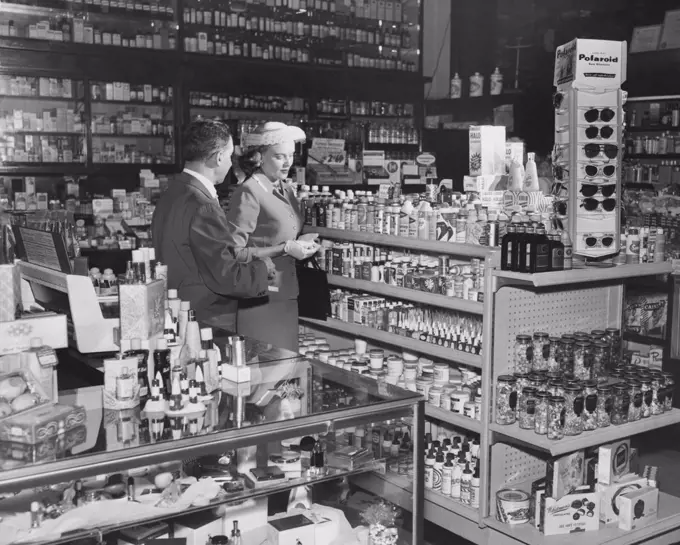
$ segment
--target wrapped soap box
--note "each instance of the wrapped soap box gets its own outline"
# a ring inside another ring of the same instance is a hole
[[[87,435],[87,427],[83,425],[74,428],[62,435],[50,437],[49,439],[35,444],[28,444],[4,441],[0,441],[0,458],[16,461],[28,464],[53,461],[62,458],[69,451],[73,448],[85,442]]]
[[[268,534],[269,542],[273,545],[297,545],[300,543],[307,545],[315,545],[315,525],[313,521],[301,514],[294,515],[270,520],[268,524]]]
[[[147,284],[124,284],[119,286],[121,339],[148,339],[162,334],[164,330],[164,318],[165,294],[164,283],[161,279]]]
[[[0,440],[28,444],[33,444],[41,442],[77,427],[85,425],[86,419],[86,412],[83,407],[58,404],[43,405],[35,408],[0,420]]]

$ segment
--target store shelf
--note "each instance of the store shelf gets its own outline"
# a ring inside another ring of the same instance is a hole
[[[668,262],[632,265],[621,265],[604,268],[592,267],[533,274],[528,274],[496,269],[491,273],[498,278],[511,284],[522,284],[537,287],[546,287],[573,284],[582,284],[600,282],[608,282],[630,278],[664,274],[672,272],[672,264]]]
[[[658,160],[667,159],[680,159],[680,154],[625,154],[625,158],[628,159],[649,160],[654,159]]]
[[[344,322],[329,317],[326,321],[300,317],[299,322],[313,327],[338,331],[357,337],[371,340],[388,345],[397,346],[405,350],[428,355],[441,360],[452,361],[472,367],[482,368],[482,356],[471,354],[402,336],[384,331],[356,324]]]
[[[476,433],[481,434],[482,430],[482,426],[481,422],[447,410],[435,407],[427,402],[425,405],[425,412],[426,416],[448,423],[458,428],[464,429]]]
[[[653,430],[680,423],[680,409],[673,409],[672,411],[656,416],[619,426],[611,426],[583,433],[577,436],[568,436],[561,440],[550,440],[544,435],[538,435],[532,430],[520,429],[518,425],[503,426],[495,423],[490,424],[491,431],[509,439],[511,443],[519,443],[547,452],[552,456],[556,456],[607,443]]]
[[[12,99],[17,100],[33,100],[43,102],[81,102],[85,99],[82,98],[70,97],[71,98],[61,97],[44,96],[32,95],[4,95],[0,94],[0,100],[8,100]]]
[[[483,314],[483,303],[458,298],[411,289],[392,286],[386,284],[328,274],[328,283],[332,286],[372,293],[401,300],[410,301],[432,306],[476,314]]]
[[[648,345],[657,345],[662,346],[665,342],[665,340],[661,338],[625,331],[623,331],[622,336],[623,340],[625,341]]]
[[[250,113],[257,114],[261,113],[272,114],[285,114],[301,116],[307,115],[307,112],[303,110],[271,110],[255,108],[237,108],[225,106],[205,106],[190,104],[189,107],[190,109],[215,111],[241,113],[249,114]]]
[[[85,137],[87,133],[83,132],[63,131],[49,131],[27,130],[19,130],[15,131],[6,131],[2,134],[10,136],[25,135],[50,136],[58,137],[62,136],[69,137]]]
[[[33,174],[71,174],[76,175],[81,174],[83,175],[88,173],[88,167],[83,163],[0,163],[0,174],[18,174],[22,173]]]
[[[467,244],[422,240],[397,236],[320,227],[304,226],[303,233],[318,233],[321,238],[354,242],[379,246],[387,246],[403,248],[410,250],[459,256],[485,258],[498,249],[498,248]]]
[[[659,502],[658,521],[637,530],[629,531],[619,530],[617,526],[607,526],[601,525],[599,531],[585,532],[579,532],[576,538],[574,534],[552,536],[545,536],[541,533],[531,524],[507,525],[492,517],[484,518],[483,523],[495,531],[513,539],[517,542],[533,545],[580,545],[631,545],[645,543],[655,543],[672,544],[678,541],[680,518],[680,498],[661,492],[659,496]],[[506,543],[498,540],[497,536],[492,535],[489,539],[489,543]],[[652,541],[654,537],[663,535],[663,541]]]
[[[647,127],[635,126],[636,127],[626,126],[625,131],[629,133],[644,133],[655,132],[676,131],[680,131],[680,127],[675,127],[667,125],[656,125]]]
[[[92,100],[91,103],[93,105],[124,105],[135,106],[148,107],[146,106],[173,108],[173,104],[171,103],[151,102],[137,101],[111,100]]]
[[[159,139],[168,138],[172,138],[172,136],[163,134],[141,134],[143,133],[135,134],[126,134],[104,133],[94,133],[93,131],[92,136],[95,137],[100,137],[123,138],[161,138]]]

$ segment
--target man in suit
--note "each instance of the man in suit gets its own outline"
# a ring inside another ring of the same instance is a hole
[[[269,280],[276,270],[270,258],[257,259],[247,263],[238,262],[226,242],[228,227],[225,214],[219,204],[215,186],[223,181],[231,166],[231,157],[234,149],[232,137],[227,126],[221,122],[201,120],[193,122],[186,129],[183,140],[184,170],[170,180],[169,186],[157,204],[152,221],[152,235],[157,258],[168,265],[168,288],[178,290],[180,299],[190,301],[198,320],[209,325],[235,331],[237,299],[267,296]]]

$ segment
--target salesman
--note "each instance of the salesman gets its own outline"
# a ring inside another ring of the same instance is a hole
[[[152,236],[157,258],[168,266],[168,288],[177,289],[180,299],[190,302],[198,320],[212,326],[235,331],[237,299],[267,296],[269,280],[274,274],[275,268],[269,257],[246,263],[237,262],[227,242],[228,227],[225,214],[219,204],[215,186],[223,181],[231,166],[231,157],[234,150],[233,141],[228,126],[218,121],[201,120],[193,122],[187,127],[183,139],[184,171],[170,179],[168,188],[157,203],[152,222]]]

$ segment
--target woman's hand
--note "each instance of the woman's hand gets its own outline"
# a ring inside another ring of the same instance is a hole
[[[311,242],[318,243],[319,234],[317,233],[308,233],[306,234],[300,235],[297,240],[300,241],[306,241]]]
[[[285,254],[293,257],[298,260],[304,260],[315,254],[319,250],[319,245],[314,242],[299,240],[296,241],[290,240],[285,243],[284,250]]]

